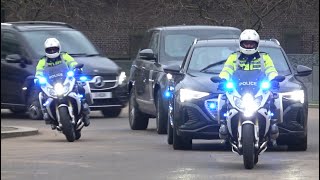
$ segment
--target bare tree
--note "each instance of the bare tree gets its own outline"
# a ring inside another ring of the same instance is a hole
[[[271,0],[266,1],[264,0],[178,0],[183,8],[192,11],[197,11],[200,17],[214,24],[219,25],[238,25],[243,27],[255,29],[259,31],[263,28],[265,24],[269,23],[276,20],[281,16],[288,17],[289,14],[293,14],[302,9],[315,8],[319,6],[319,1],[317,0]]]

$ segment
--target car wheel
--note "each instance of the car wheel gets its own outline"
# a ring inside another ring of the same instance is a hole
[[[10,108],[10,111],[13,113],[18,114],[22,114],[27,112],[27,109],[23,108]]]
[[[305,138],[301,141],[300,142],[300,143],[293,144],[289,144],[288,147],[288,151],[306,151],[307,149],[307,136],[305,136]]]
[[[187,138],[182,137],[177,134],[177,130],[174,126],[173,131],[173,149],[176,150],[188,150],[192,149],[192,140],[193,139]]]
[[[170,145],[174,144],[173,143],[173,129],[171,123],[172,120],[173,122],[173,108],[172,104],[169,104],[168,109],[168,113],[167,128],[167,143]]]
[[[122,109],[120,108],[108,108],[104,109],[101,111],[104,117],[118,117],[120,114]]]
[[[41,120],[43,119],[43,115],[40,107],[40,103],[38,97],[39,92],[35,90],[34,86],[33,88],[32,88],[27,101],[28,107],[27,111],[28,111],[29,118],[35,120]]]
[[[136,103],[134,91],[134,86],[130,92],[129,105],[129,120],[130,128],[133,130],[144,130],[147,128],[149,120],[148,116],[140,111]]]
[[[156,121],[156,125],[157,133],[160,134],[166,134],[167,132],[167,128],[168,114],[164,108],[162,107],[163,103],[161,92],[159,89],[157,92],[157,99],[156,104],[157,112]]]

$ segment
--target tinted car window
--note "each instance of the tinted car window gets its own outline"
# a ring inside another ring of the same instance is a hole
[[[60,42],[61,46],[61,50],[70,54],[99,54],[95,47],[92,44],[81,32],[72,30],[56,30],[54,31],[48,30],[44,31],[28,31],[22,32],[23,35],[27,40],[36,54],[37,54],[38,58],[44,56],[45,53],[44,48],[44,43],[47,38],[53,37],[57,38]]]
[[[160,54],[162,61],[163,64],[166,64],[171,63],[167,61],[171,61],[182,61],[185,56],[188,49],[195,39],[206,39],[229,38],[238,38],[240,34],[240,30],[204,30],[198,29],[200,30],[182,30],[168,31],[164,31],[164,35],[161,41],[162,41],[161,46],[163,47],[159,48],[164,50],[160,53]]]
[[[230,54],[236,51],[237,51],[238,47],[236,46],[224,47],[212,46],[210,47],[198,47],[194,49],[188,68],[188,72],[198,72],[200,71],[209,65],[214,63],[218,63],[214,66],[213,66],[205,71],[205,73],[209,73],[218,74],[220,73],[224,65],[224,63]],[[260,51],[268,53],[272,59],[275,67],[280,75],[286,75],[290,74],[290,70],[288,66],[287,62],[280,48],[268,47],[266,47],[260,46]]]
[[[1,40],[1,58],[4,58],[8,55],[13,54],[17,54],[21,55],[21,48],[17,38],[16,35],[10,32],[3,32]]]
[[[149,48],[153,50],[154,54],[158,54],[158,50],[159,38],[159,32],[154,32],[151,38],[151,39],[150,43]]]

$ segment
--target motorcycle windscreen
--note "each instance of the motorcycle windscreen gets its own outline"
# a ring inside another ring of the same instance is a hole
[[[259,84],[265,79],[266,79],[265,73],[260,70],[236,70],[232,76],[232,80],[237,91],[241,96],[245,94],[245,93],[249,93],[254,95],[258,92],[260,88]]]
[[[59,83],[63,83],[67,77],[67,73],[69,70],[68,66],[66,64],[62,63],[61,64],[54,66],[50,67],[46,67],[44,71],[44,75],[46,78],[49,84],[54,85],[52,84]]]

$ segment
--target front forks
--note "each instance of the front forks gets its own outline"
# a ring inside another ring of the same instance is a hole
[[[242,127],[243,125],[249,123],[247,124],[252,124],[254,126],[254,130],[255,144],[255,148],[258,149],[259,147],[259,122],[256,118],[253,122],[249,120],[247,120],[242,123],[241,124],[241,120],[238,121],[238,148],[241,149],[242,147]]]

